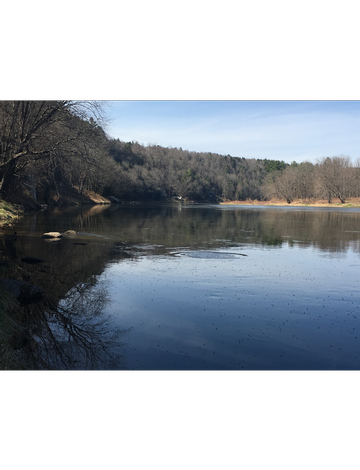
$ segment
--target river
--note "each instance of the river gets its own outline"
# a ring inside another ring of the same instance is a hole
[[[0,236],[1,277],[26,280],[42,288],[46,295],[42,302],[24,307],[20,321],[22,328],[16,353],[29,369],[168,370],[360,370],[359,332],[360,278],[360,210],[349,208],[326,208],[166,204],[158,205],[114,205],[59,208],[28,214],[17,222],[14,233]],[[75,230],[76,234],[53,241],[42,238],[43,232]],[[42,258],[44,262],[32,264],[21,261],[28,256]]]

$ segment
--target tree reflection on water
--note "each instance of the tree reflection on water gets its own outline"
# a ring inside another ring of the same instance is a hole
[[[18,351],[18,359],[27,369],[86,370],[100,369],[105,370],[121,368],[121,356],[118,352],[124,332],[113,327],[109,328],[109,320],[104,314],[104,307],[109,301],[106,288],[96,285],[92,281],[74,286],[61,301],[56,305],[43,302],[24,307],[21,316],[17,318],[18,329],[15,347]]]

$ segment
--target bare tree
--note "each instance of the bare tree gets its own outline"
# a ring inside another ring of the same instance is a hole
[[[294,172],[296,176],[296,186],[297,198],[305,199],[309,199],[314,196],[315,192],[315,182],[314,177],[315,173],[313,164],[309,162],[304,162],[294,168]]]
[[[31,165],[41,160],[50,160],[52,155],[66,149],[95,127],[104,120],[102,109],[102,103],[94,102],[59,101],[2,101],[0,105],[0,193],[7,194],[16,186],[17,178]],[[89,126],[83,125],[84,120],[89,120]]]
[[[360,195],[360,158],[358,158],[354,163],[355,185],[354,183],[354,197],[359,197]]]
[[[280,198],[284,198],[289,205],[297,196],[297,186],[296,169],[293,167],[288,167],[282,171],[275,174],[272,181],[276,197]]]
[[[318,161],[317,170],[319,186],[323,194],[325,194],[330,202],[332,197],[339,198],[342,204],[346,202],[346,197],[349,197],[354,189],[356,184],[356,175],[349,156],[335,156],[333,157],[324,157]]]

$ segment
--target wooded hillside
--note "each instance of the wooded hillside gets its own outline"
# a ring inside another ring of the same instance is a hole
[[[41,204],[60,204],[66,202],[65,194],[71,192],[81,195],[88,191],[93,191],[105,197],[113,196],[121,200],[160,200],[174,197],[202,202],[209,201],[281,198],[290,203],[297,198],[308,199],[314,197],[327,198],[330,202],[334,197],[343,202],[349,197],[358,197],[360,192],[359,177],[359,162],[352,164],[349,157],[341,156],[322,158],[315,165],[308,162],[298,164],[294,162],[290,165],[278,160],[245,159],[211,153],[193,152],[180,148],[164,147],[156,145],[143,146],[136,142],[127,142],[107,136],[103,129],[105,118],[102,102],[51,101],[0,101],[0,195],[2,199],[35,207]]]

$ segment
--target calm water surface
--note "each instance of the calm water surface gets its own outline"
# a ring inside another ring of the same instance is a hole
[[[26,312],[33,340],[27,347],[33,368],[171,370],[347,370],[360,368],[359,330],[360,280],[360,211],[356,209],[324,209],[282,207],[193,205],[113,205],[50,210],[28,215],[16,225],[17,237],[1,237],[1,257],[9,266],[3,277],[11,277],[12,270],[20,271],[46,292],[46,301]],[[78,231],[76,235],[50,242],[40,237],[47,231],[65,231],[70,229]],[[44,258],[44,263],[29,265],[20,260],[27,256]]]

